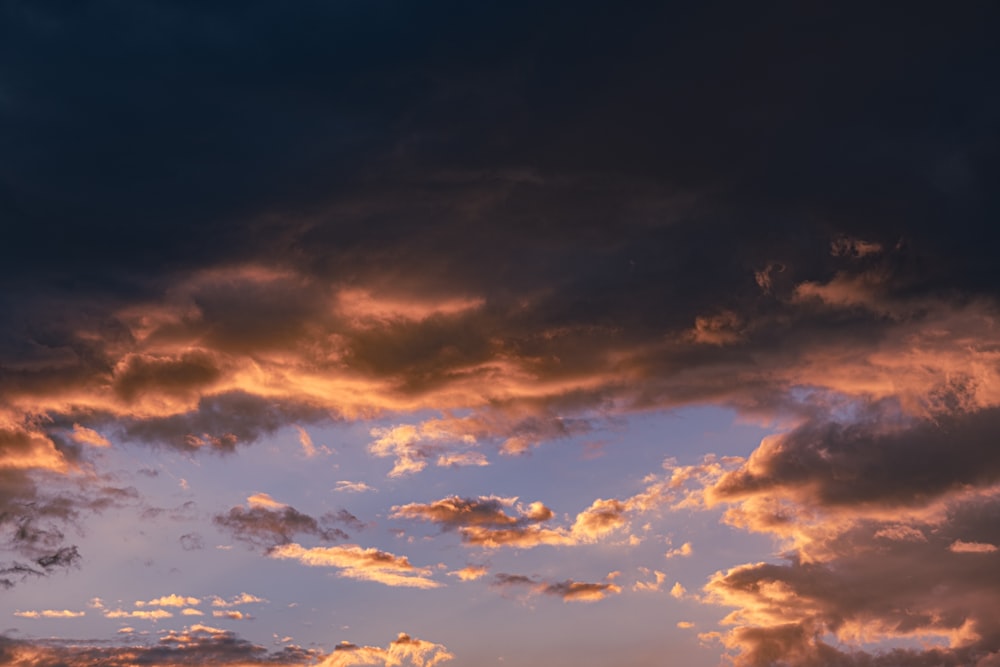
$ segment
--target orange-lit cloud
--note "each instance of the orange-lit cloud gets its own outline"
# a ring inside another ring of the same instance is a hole
[[[133,618],[154,621],[173,617],[173,613],[162,609],[156,609],[148,611],[144,610],[138,610],[126,611],[119,609],[114,610],[104,610],[104,617],[113,619],[126,618]]]
[[[659,592],[666,580],[666,574],[657,570],[651,571],[647,568],[639,568],[646,577],[652,574],[654,578],[650,581],[637,581],[633,586],[633,591],[642,592]]]
[[[305,548],[296,543],[278,546],[267,552],[271,558],[295,560],[305,565],[316,567],[330,567],[338,569],[338,576],[367,581],[372,581],[393,587],[436,588],[443,584],[430,578],[431,569],[414,567],[407,558],[372,548],[365,549],[357,545]]]
[[[19,617],[28,618],[77,618],[85,615],[85,611],[57,610],[42,610],[40,611],[15,611],[14,615]]]
[[[244,592],[228,600],[215,596],[212,597],[211,604],[214,607],[232,607],[245,604],[261,604],[269,602],[267,600],[251,594]]]
[[[178,607],[195,606],[201,603],[198,598],[181,596],[173,594],[147,601],[136,601],[135,606],[140,608],[147,606],[174,607]]]
[[[462,581],[473,581],[481,578],[488,573],[488,568],[481,566],[467,566],[467,567],[448,573],[451,576],[456,576]]]
[[[414,638],[404,633],[400,633],[396,640],[392,641],[388,648],[355,645],[348,642],[340,643],[332,653],[327,656],[319,663],[321,667],[342,667],[365,666],[393,667],[407,665],[414,667],[434,667],[455,657],[442,645]]]
[[[69,435],[73,441],[84,444],[88,444],[97,447],[109,447],[110,443],[106,438],[96,431],[80,425],[81,424],[74,424],[72,433]]]

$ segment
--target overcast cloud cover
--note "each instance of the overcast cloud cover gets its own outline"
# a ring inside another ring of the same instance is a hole
[[[997,261],[1000,8],[995,3],[643,2],[75,2],[0,0],[0,573],[3,662],[15,665],[547,665],[928,666],[1000,666],[1000,266]]]

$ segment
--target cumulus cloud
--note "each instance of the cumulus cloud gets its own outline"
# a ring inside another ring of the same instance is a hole
[[[280,559],[292,559],[309,566],[337,568],[339,577],[367,581],[372,581],[393,587],[411,587],[425,589],[441,587],[442,584],[430,578],[433,571],[429,568],[416,567],[404,556],[399,556],[373,548],[363,548],[357,545],[305,548],[295,542],[275,547],[268,552],[269,557]]]

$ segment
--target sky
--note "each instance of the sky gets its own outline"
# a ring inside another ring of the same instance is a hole
[[[0,0],[0,662],[18,667],[151,666],[600,667],[995,667],[1000,665],[1000,276],[998,230],[1000,7],[995,2],[508,2]]]

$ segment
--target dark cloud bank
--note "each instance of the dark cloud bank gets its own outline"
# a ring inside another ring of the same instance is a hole
[[[0,525],[13,542],[2,585],[78,561],[56,522],[86,515],[100,490],[66,505],[37,485],[39,475],[71,475],[103,439],[229,453],[287,425],[427,408],[468,408],[470,418],[443,417],[411,437],[385,441],[401,475],[417,472],[429,456],[471,439],[514,454],[625,412],[713,401],[757,414],[796,415],[800,424],[700,493],[727,508],[727,521],[791,541],[785,564],[739,566],[710,580],[705,599],[733,607],[734,630],[720,636],[738,663],[752,665],[997,665],[997,505],[996,411],[1000,405],[996,240],[999,106],[996,3],[629,3],[296,3],[63,3],[10,1],[0,4],[0,382]],[[236,508],[216,520],[237,537],[263,546],[287,543],[296,532],[333,540],[343,531],[292,509]],[[563,597],[611,590],[612,585],[527,581],[523,584]],[[486,505],[466,508],[469,520],[493,528],[522,520]],[[942,642],[940,648],[861,650],[866,642],[919,637]],[[185,665],[181,646],[156,649]],[[845,652],[829,642],[833,635],[860,648]],[[238,642],[248,661],[265,659]],[[205,634],[206,647],[229,638]],[[63,648],[45,654],[69,662]]]

